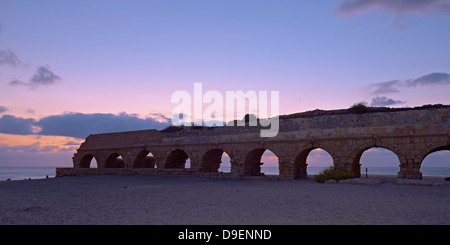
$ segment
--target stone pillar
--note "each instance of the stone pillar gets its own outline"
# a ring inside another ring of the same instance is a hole
[[[400,166],[400,172],[398,172],[398,178],[417,179],[422,179],[423,177],[421,172],[420,171],[420,164],[414,162],[414,159],[407,159],[407,162],[405,163],[401,163]]]
[[[95,155],[97,162],[98,168],[100,169],[104,169],[106,164],[106,161],[108,156],[108,152],[105,152],[101,151],[103,152],[99,152]]]
[[[140,151],[141,153],[142,149],[129,149],[121,151],[123,152],[121,156],[122,156],[124,163],[124,168],[132,168],[133,162],[139,153]]]
[[[151,149],[149,148],[147,148],[147,151],[151,152],[154,158],[154,163],[156,168],[164,168],[165,160],[167,156],[168,153],[165,151],[161,149],[152,147]]]
[[[190,159],[190,169],[196,170],[200,171],[201,169],[201,163],[202,157],[200,155],[196,154],[191,154],[189,159]]]
[[[231,172],[231,175],[234,177],[239,177],[244,175],[244,165],[246,154],[247,153],[245,149],[239,148],[233,148],[231,152],[233,153],[230,155]]]
[[[422,174],[420,171],[420,167],[422,159],[421,154],[421,149],[417,146],[410,142],[414,140],[404,137],[406,138],[402,138],[401,144],[399,146],[399,150],[397,154],[399,158],[400,162],[400,172],[398,172],[398,178],[417,179],[422,179]]]
[[[74,153],[74,156],[72,157],[73,167],[76,168],[80,168],[80,164],[81,158],[79,155],[81,154],[78,153]]]
[[[290,156],[279,156],[278,160],[279,164],[279,179],[284,180],[293,180],[297,178],[306,178],[306,167],[304,174],[298,173],[296,173],[296,170],[294,164],[294,158]]]
[[[307,177],[306,168],[306,156],[302,164],[295,165],[297,156],[298,158],[300,145],[296,144],[288,143],[277,145],[280,147],[277,149],[279,168],[279,179],[283,180],[287,180],[302,179]]]

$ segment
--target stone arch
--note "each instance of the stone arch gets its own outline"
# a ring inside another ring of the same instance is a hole
[[[423,156],[420,160],[420,168],[422,168],[422,164],[426,157],[431,154],[439,151],[450,151],[450,145],[443,145],[445,146],[434,147],[436,148],[431,148],[431,150],[428,150],[426,154],[423,154]]]
[[[450,150],[450,145],[429,145],[429,146],[422,150],[420,156],[420,163],[421,165],[423,161],[428,155],[438,151],[446,150]]]
[[[328,153],[331,157],[333,161],[333,165],[335,165],[335,156],[333,156],[332,152],[326,150],[323,146],[319,145],[307,144],[300,152],[296,157],[294,161],[294,178],[298,179],[301,178],[306,178],[307,176],[307,164],[306,162],[307,158],[311,151],[318,149],[320,149]]]
[[[152,152],[146,149],[143,149],[138,153],[134,159],[132,164],[132,168],[155,168],[155,158]],[[153,156],[148,156],[148,154],[150,154]]]
[[[85,154],[81,159],[79,163],[79,167],[82,168],[91,168],[91,164],[93,158],[94,159],[97,161],[95,158],[93,154]],[[97,166],[98,168],[98,164],[97,162]]]
[[[122,157],[119,153],[115,152],[113,153],[111,153],[106,159],[105,164],[105,168],[124,168],[125,166],[125,165],[124,161]]]
[[[219,145],[209,146],[204,154],[208,151],[214,149],[221,149],[225,152],[223,153],[222,154],[221,161],[225,160],[223,158],[224,154],[227,154],[229,159],[229,171],[228,169],[222,172],[228,172],[236,174],[240,174],[241,164],[244,161],[240,159],[243,158],[245,154],[240,154],[240,152],[236,147],[234,144],[221,144]],[[222,163],[224,162],[221,162],[219,169],[223,166]]]
[[[209,172],[217,172],[220,167],[222,156],[225,152],[223,149],[219,148],[215,148],[208,150],[203,156],[201,162],[200,171]],[[230,154],[226,152],[227,155],[230,156]]]
[[[277,157],[279,156],[272,150],[267,147],[255,147],[248,151],[248,152],[245,157],[242,173],[244,175],[248,175],[257,176],[264,175],[261,171],[261,165],[263,164],[261,161],[263,154],[268,150],[275,154],[276,158]]]
[[[175,149],[168,155],[165,161],[164,168],[185,168],[186,161],[189,157],[187,153],[183,150],[179,149]]]
[[[354,173],[355,177],[360,177],[361,175],[361,165],[360,161],[362,156],[364,152],[372,148],[381,148],[389,151],[393,153],[397,158],[399,162],[399,168],[403,167],[401,165],[402,161],[406,163],[406,159],[400,154],[398,152],[397,148],[392,147],[388,146],[381,146],[377,144],[375,144],[371,146],[367,146],[363,148],[359,148],[353,151],[351,155],[350,156],[352,160],[352,172]]]

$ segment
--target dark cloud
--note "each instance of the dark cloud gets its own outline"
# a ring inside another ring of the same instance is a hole
[[[73,165],[72,161],[73,152],[63,148],[58,151],[42,151],[43,147],[35,143],[31,145],[16,146],[0,145],[0,155],[2,160],[0,162],[0,166],[12,166],[10,167],[26,166],[30,167],[34,166],[65,167],[72,167]]]
[[[12,50],[8,49],[4,50],[0,49],[0,66],[5,65],[9,65],[13,67],[16,67],[22,64],[22,63],[15,53]]]
[[[153,118],[159,121],[169,121],[172,119],[167,117],[164,114],[160,113],[150,113],[149,115]]]
[[[79,138],[85,138],[90,134],[138,130],[151,129],[162,129],[171,124],[168,122],[160,122],[152,118],[141,119],[134,115],[129,115],[125,113],[122,113],[118,115],[110,114],[99,114],[101,113],[93,114],[70,113],[66,114],[44,117],[35,124],[41,128],[40,135],[50,135],[67,136]]]
[[[450,74],[448,73],[432,73],[425,75],[415,79],[411,79],[406,81],[406,86],[410,87],[432,85],[445,85],[450,84]]]
[[[66,143],[63,145],[70,146],[79,146],[80,144],[81,143],[77,143],[73,141],[70,141]]]
[[[56,150],[57,150],[61,149],[57,146],[53,145],[49,145],[42,147],[38,150],[41,152],[52,152]]]
[[[383,96],[381,97],[377,97],[372,99],[370,106],[382,106],[380,107],[402,104],[406,103],[406,101],[396,100],[389,98],[385,97],[387,96]]]
[[[349,16],[360,14],[370,11],[372,9],[380,9],[384,11],[391,12],[398,15],[403,14],[417,13],[424,14],[450,13],[450,2],[447,0],[346,0],[338,7],[336,11],[337,13]]]
[[[8,151],[13,152],[30,152],[34,153],[39,151],[40,149],[40,143],[38,142],[36,142],[30,145],[22,145],[12,146],[4,145],[0,145],[0,152],[4,152]]]
[[[51,85],[61,80],[61,78],[50,70],[50,67],[47,65],[43,66],[40,66],[37,71],[30,80],[31,87],[32,86]]]
[[[12,151],[21,152],[38,152],[40,149],[40,143],[38,142],[36,142],[30,145],[25,145],[11,146],[10,150]]]
[[[131,115],[124,113],[118,115],[110,114],[99,114],[68,113],[61,115],[56,115],[45,117],[39,120],[19,118],[9,115],[5,115],[0,118],[0,133],[25,135],[30,134],[44,135],[65,136],[80,138],[85,138],[90,134],[138,130],[151,129],[162,129],[170,125],[170,121],[159,121],[153,118],[149,118],[143,119],[136,116],[138,115]],[[80,145],[74,142],[69,142],[65,145]]]
[[[0,113],[5,113],[3,112],[9,111],[7,110],[9,109],[4,106],[0,106]]]
[[[3,115],[0,119],[0,133],[25,135],[32,134],[33,134],[33,129],[36,122],[34,119],[30,119],[18,118],[11,115]]]
[[[34,142],[33,144],[27,145],[15,145],[17,146],[1,145],[0,143],[0,153],[3,152],[8,152],[29,153],[47,153],[60,151],[63,152],[72,151],[76,149],[78,147],[73,146],[65,148],[60,148],[59,146],[53,145],[49,145],[41,146],[41,142]]]
[[[372,94],[383,94],[399,92],[399,91],[396,87],[400,82],[400,80],[394,80],[392,81],[382,82],[371,85],[371,87],[375,88]]]
[[[31,88],[35,88],[41,86],[51,85],[57,82],[62,80],[60,76],[56,75],[53,71],[51,71],[49,65],[44,65],[46,66],[40,66],[37,70],[36,72],[29,81],[30,82],[25,82],[15,79],[13,81],[9,82],[9,85],[16,86],[22,86],[20,85],[28,86]]]
[[[57,151],[62,152],[72,152],[78,149],[78,146],[71,146],[69,147],[65,148],[61,148]]]
[[[436,72],[432,73],[414,79],[400,80],[394,80],[390,81],[371,84],[367,88],[372,91],[371,94],[378,95],[382,95],[392,93],[400,92],[400,88],[410,88],[420,86],[441,86],[450,84],[450,73],[443,73]]]
[[[17,79],[12,80],[10,83],[9,81],[9,85],[13,86],[24,85],[28,85],[28,84],[24,82]]]

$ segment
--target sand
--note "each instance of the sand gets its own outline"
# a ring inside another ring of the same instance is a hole
[[[0,224],[82,224],[107,224],[204,225],[214,224],[227,225],[261,225],[284,224],[288,225],[337,224],[450,224],[450,185],[442,180],[424,180],[418,183],[435,183],[428,186],[414,185],[404,182],[400,186],[395,178],[370,178],[366,180],[361,179],[348,183],[326,184],[315,183],[311,180],[281,181],[237,180],[225,180],[193,178],[117,176],[85,176],[81,177],[64,177],[36,180],[0,181]]]

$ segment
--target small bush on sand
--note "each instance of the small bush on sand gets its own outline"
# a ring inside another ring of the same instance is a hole
[[[447,177],[443,180],[447,181],[450,181],[450,177]]]
[[[345,179],[350,179],[355,177],[353,173],[348,171],[342,170],[342,169],[332,166],[323,170],[313,177],[313,180],[320,183],[323,183],[328,180],[333,179],[337,181]]]

